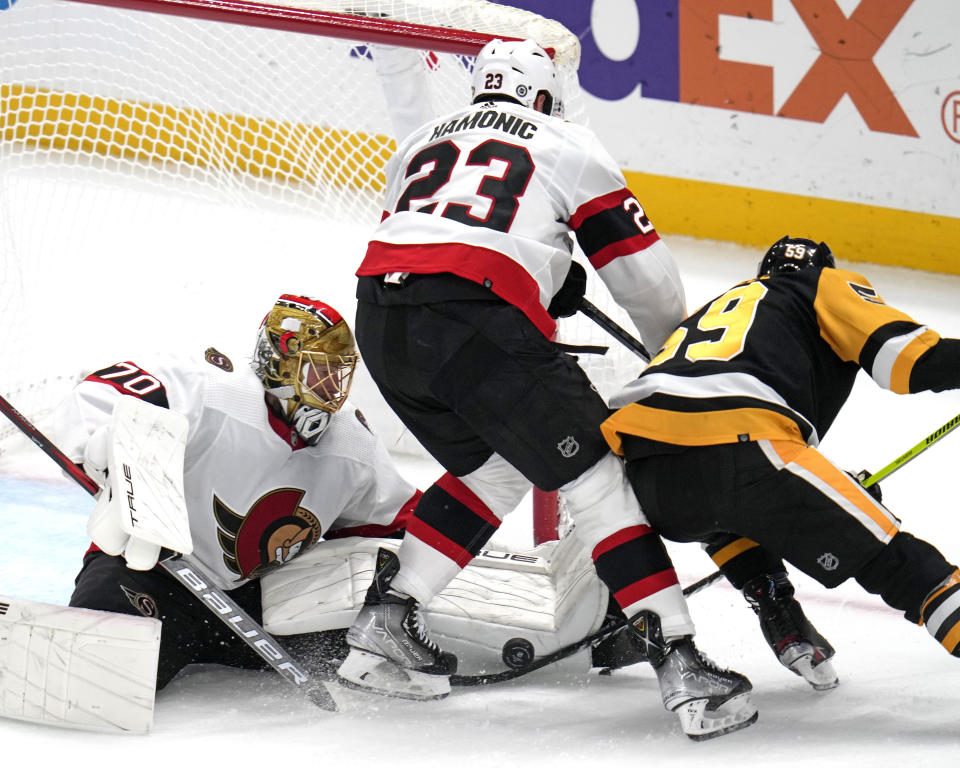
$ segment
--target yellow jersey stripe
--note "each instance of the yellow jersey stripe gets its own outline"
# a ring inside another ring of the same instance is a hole
[[[770,443],[785,463],[784,468],[809,482],[834,501],[875,535],[880,541],[887,542],[899,531],[899,522],[887,509],[877,502],[851,477],[836,467],[817,451],[808,447],[797,452],[795,444],[786,448],[785,455],[779,452],[786,447],[778,443]]]
[[[611,449],[618,454],[623,455],[622,435],[633,435],[664,443],[692,446],[724,444],[765,439],[805,441],[797,424],[788,417],[774,411],[761,408],[742,408],[718,411],[687,413],[650,407],[635,402],[617,411],[600,426]]]
[[[941,339],[938,333],[928,329],[919,336],[910,341],[898,356],[892,368],[890,378],[890,390],[898,394],[910,394],[909,384],[910,376],[914,366],[919,358],[936,344]]]

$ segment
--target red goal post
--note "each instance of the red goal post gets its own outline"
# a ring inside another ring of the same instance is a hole
[[[523,39],[517,37],[415,23],[388,17],[360,15],[356,13],[338,13],[320,9],[248,2],[241,0],[67,0],[73,2],[249,26],[401,47],[432,50],[437,52],[474,55],[488,42],[497,37],[509,40]],[[374,8],[373,13],[387,13],[391,3],[358,3],[350,4],[359,10],[368,5]],[[547,46],[546,51],[553,57],[556,49]]]

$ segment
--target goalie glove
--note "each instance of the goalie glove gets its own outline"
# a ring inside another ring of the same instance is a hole
[[[576,314],[579,309],[586,290],[587,278],[585,269],[579,262],[571,261],[570,268],[562,285],[553,297],[547,310],[549,315],[554,319],[568,317]]]
[[[146,571],[157,565],[162,547],[129,534],[124,525],[124,520],[126,497],[115,492],[109,487],[102,492],[88,521],[87,530],[92,542],[105,553],[116,556],[123,556],[128,567],[135,570]]]
[[[114,493],[110,480],[109,465],[110,446],[113,440],[113,427],[112,423],[101,426],[91,435],[84,449],[83,467],[85,472],[101,486],[101,490],[97,496],[97,503],[88,520],[87,531],[94,544],[107,554],[114,555],[122,555],[129,537],[123,529],[120,519],[122,512],[119,503],[113,502],[120,497]]]
[[[85,465],[88,460],[97,467],[106,451],[105,486],[89,519],[87,529],[93,543],[108,554],[125,558],[127,566],[136,570],[150,570],[156,565],[163,547],[184,554],[190,554],[193,548],[183,490],[183,460],[188,424],[186,416],[144,402],[132,397],[124,397],[119,400],[110,425],[95,432],[85,452]]]
[[[112,439],[112,427],[109,423],[101,426],[91,434],[84,448],[84,454],[82,464],[85,473],[93,479],[104,490],[107,486],[109,451],[109,445]]]

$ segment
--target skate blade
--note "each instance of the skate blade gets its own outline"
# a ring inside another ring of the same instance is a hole
[[[702,741],[718,737],[747,727],[758,720],[758,711],[751,701],[749,692],[744,692],[728,700],[711,711],[707,709],[708,699],[704,698],[689,701],[674,710],[679,717],[683,731],[691,740]]]
[[[450,692],[449,677],[444,675],[433,675],[403,668],[382,656],[352,648],[337,673],[339,683],[345,687],[389,697],[425,701],[445,698]]]
[[[805,655],[795,660],[789,667],[794,672],[803,678],[817,691],[823,691],[833,689],[839,685],[838,677],[830,661],[825,660],[814,666],[812,656]]]

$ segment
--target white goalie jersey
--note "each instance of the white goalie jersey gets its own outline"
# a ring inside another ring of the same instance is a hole
[[[449,272],[483,285],[522,311],[549,338],[556,327],[546,308],[568,274],[573,248],[571,232],[618,304],[626,309],[649,349],[658,349],[685,315],[685,298],[675,260],[627,184],[617,164],[589,129],[512,103],[488,102],[463,108],[418,128],[402,143],[388,165],[383,220],[373,234],[357,276],[375,276],[398,272],[425,274]]]
[[[65,454],[77,463],[83,463],[85,445],[97,428],[109,423],[118,399],[131,396],[183,414],[189,422],[184,459],[183,487],[195,555],[222,589],[232,589],[293,559],[324,538],[351,536],[387,536],[404,528],[420,492],[399,475],[388,453],[366,424],[361,413],[348,404],[333,414],[327,429],[315,446],[306,444],[265,406],[263,384],[246,364],[235,367],[228,357],[210,348],[204,356],[121,362],[90,374],[59,407],[55,422],[60,426],[55,437]]]

